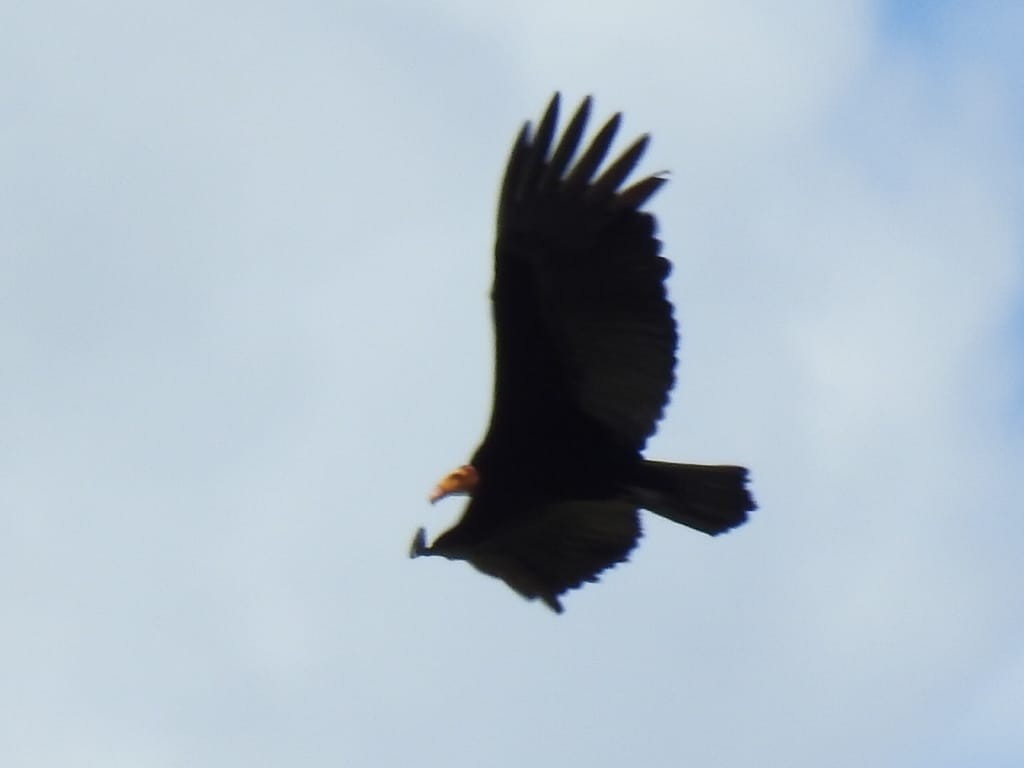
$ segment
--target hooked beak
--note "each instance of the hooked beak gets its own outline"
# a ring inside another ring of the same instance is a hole
[[[479,476],[477,470],[471,465],[466,464],[455,470],[441,480],[430,495],[428,500],[433,504],[449,495],[463,495],[472,494],[479,482]]]

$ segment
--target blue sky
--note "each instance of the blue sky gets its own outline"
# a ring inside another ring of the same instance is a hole
[[[1024,348],[1023,61],[1016,38],[1024,13],[1013,3],[776,3],[590,3],[447,3],[21,3],[0,10],[0,168],[0,605],[0,764],[23,766],[489,765],[1010,766],[1024,761],[1024,600],[1021,589]],[[506,153],[522,120],[536,117],[556,87],[572,102],[593,92],[598,113],[625,112],[624,134],[654,134],[643,171],[672,170],[672,181],[655,200],[683,336],[678,391],[649,453],[658,458],[748,464],[761,508],[745,528],[713,540],[649,517],[634,561],[568,598],[560,618],[462,565],[404,557],[419,524],[434,535],[459,515],[458,501],[431,508],[424,499],[435,479],[470,456],[489,411],[491,338],[487,301],[495,193]]]

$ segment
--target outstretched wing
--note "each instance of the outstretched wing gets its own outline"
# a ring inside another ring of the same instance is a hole
[[[480,571],[503,580],[513,589],[528,599],[540,598],[557,613],[563,610],[558,597],[566,591],[597,580],[601,572],[626,559],[642,534],[636,509],[627,503],[617,501],[552,503],[516,525],[505,528],[485,543],[473,549],[466,559]]]
[[[677,331],[663,283],[671,267],[660,255],[653,216],[639,210],[666,180],[656,175],[619,190],[647,147],[648,137],[644,135],[597,176],[621,120],[619,113],[612,117],[574,162],[592,105],[588,96],[554,145],[559,99],[556,93],[534,134],[528,122],[520,133],[509,160],[499,203],[493,300],[496,341],[495,400],[490,435],[508,442],[514,433],[535,445],[539,438],[558,443],[557,430],[572,431],[580,421],[598,429],[617,449],[640,451],[660,418],[673,384]]]

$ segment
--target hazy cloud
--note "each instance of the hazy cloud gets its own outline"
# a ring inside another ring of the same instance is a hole
[[[768,13],[748,2],[490,5],[459,1],[425,4],[27,4],[4,11],[1,92],[11,118],[0,132],[0,382],[0,595],[7,618],[1,644],[0,761],[12,765],[404,765],[414,761],[458,765],[969,765],[1019,762],[1024,602],[1017,587],[1023,526],[1016,486],[1022,464],[1021,89],[1020,14],[998,2],[896,15],[888,4],[791,2]],[[594,92],[598,114],[624,110],[626,133],[653,132],[645,170],[672,169],[672,182],[653,204],[674,270],[670,286],[684,334],[679,389],[651,452],[665,458],[748,463],[761,509],[746,528],[713,541],[652,519],[634,562],[568,598],[561,619],[462,566],[403,559],[415,526],[439,530],[459,509],[424,504],[431,482],[468,456],[486,421],[491,386],[488,293],[494,200],[504,158],[520,121],[536,117],[556,87],[571,101]]]

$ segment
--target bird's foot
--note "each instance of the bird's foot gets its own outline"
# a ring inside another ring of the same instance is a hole
[[[417,532],[410,547],[410,558],[414,558],[431,554],[430,549],[426,544],[426,536],[425,529],[421,527]]]

